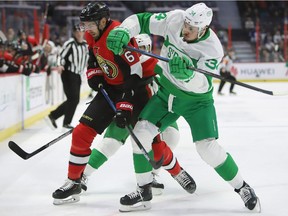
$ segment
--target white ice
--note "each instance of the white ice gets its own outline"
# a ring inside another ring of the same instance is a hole
[[[0,216],[7,216],[93,216],[140,215],[159,216],[164,215],[169,216],[176,215],[213,216],[217,215],[226,216],[240,216],[253,214],[245,208],[241,199],[233,190],[230,185],[222,180],[215,171],[203,162],[198,155],[192,142],[189,128],[183,119],[179,119],[181,139],[175,153],[181,165],[194,177],[198,187],[196,193],[192,195],[185,192],[169,174],[163,170],[160,174],[161,179],[165,186],[165,192],[160,196],[155,196],[152,201],[152,209],[148,211],[129,213],[122,213],[118,211],[120,197],[133,191],[136,186],[132,163],[130,140],[114,156],[89,179],[87,193],[82,196],[80,202],[72,204],[57,206],[53,205],[52,192],[61,186],[67,177],[67,169],[71,135],[27,160],[23,160],[8,148],[8,141],[12,140],[19,144],[25,151],[31,152],[62,134],[61,130],[52,131],[42,120],[21,132],[0,143]],[[227,92],[230,84],[226,84],[223,92],[227,94],[223,96],[215,95],[215,101],[220,135],[219,142],[235,159],[244,178],[255,190],[261,201],[262,211],[261,216],[288,216],[287,198],[288,186],[288,96],[272,96],[250,90],[236,85],[237,96],[230,96]],[[288,83],[248,83],[252,85],[274,91],[288,91]],[[85,109],[87,100],[82,100],[73,119],[74,126]],[[95,142],[100,142],[101,136],[95,138]],[[60,126],[63,120],[58,120]],[[217,91],[217,83],[214,87]]]

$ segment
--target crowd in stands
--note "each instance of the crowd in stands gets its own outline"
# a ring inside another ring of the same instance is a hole
[[[33,36],[27,35],[25,31],[21,30],[16,31],[12,28],[8,28],[6,35],[1,31],[0,40],[0,74],[7,73],[17,73],[22,74],[28,76],[32,73],[47,72],[47,75],[50,75],[52,67],[56,65],[57,55],[59,50],[51,40],[45,40],[41,43],[38,43]]]
[[[242,16],[242,23],[244,28],[249,36],[250,42],[255,46],[257,41],[259,45],[260,61],[263,62],[281,62],[285,61],[284,56],[284,36],[284,20],[288,18],[288,1],[238,1],[238,6],[240,13]],[[259,37],[257,37],[257,24],[259,29]]]

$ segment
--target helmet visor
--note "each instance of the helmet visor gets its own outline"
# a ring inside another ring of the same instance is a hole
[[[97,24],[98,26],[98,21],[93,21],[95,22],[81,22],[79,26],[81,31],[86,31],[93,30],[91,31],[98,29]]]

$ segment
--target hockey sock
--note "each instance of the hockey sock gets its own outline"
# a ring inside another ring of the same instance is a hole
[[[91,153],[90,158],[88,164],[95,169],[97,169],[108,160],[106,156],[96,149],[93,149]]]
[[[72,145],[70,151],[70,155],[68,171],[68,178],[73,180],[81,178],[81,174],[82,174],[84,170],[86,165],[88,162],[91,151],[90,147],[93,141],[93,140],[97,134],[95,130],[94,129],[89,127],[82,123],[79,123],[74,129],[72,135]]]
[[[154,160],[157,161],[161,159],[162,155],[164,156],[164,161],[162,167],[169,172],[173,176],[178,174],[181,170],[181,168],[178,162],[178,161],[169,147],[164,141],[156,142],[154,141],[152,145],[152,148],[154,152]]]
[[[227,153],[227,157],[225,161],[222,164],[215,168],[215,171],[226,181],[230,181],[235,177],[238,172],[238,167],[229,153]]]

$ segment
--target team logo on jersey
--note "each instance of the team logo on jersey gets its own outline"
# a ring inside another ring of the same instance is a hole
[[[96,56],[97,60],[97,61],[102,70],[106,75],[109,79],[113,79],[117,77],[118,73],[117,67],[110,61],[106,60],[102,57],[99,55]]]
[[[167,14],[165,13],[159,13],[155,15],[155,19],[157,19],[159,21],[166,18],[167,16]]]
[[[195,11],[191,11],[191,13],[188,13],[192,16],[196,15],[196,12]]]
[[[100,55],[99,54],[98,49],[99,51],[99,47],[95,47],[97,46],[93,47],[93,52],[96,58],[98,63],[102,70],[109,79],[113,79],[117,77],[118,73],[117,67],[116,67],[114,63],[110,61],[105,59]]]

